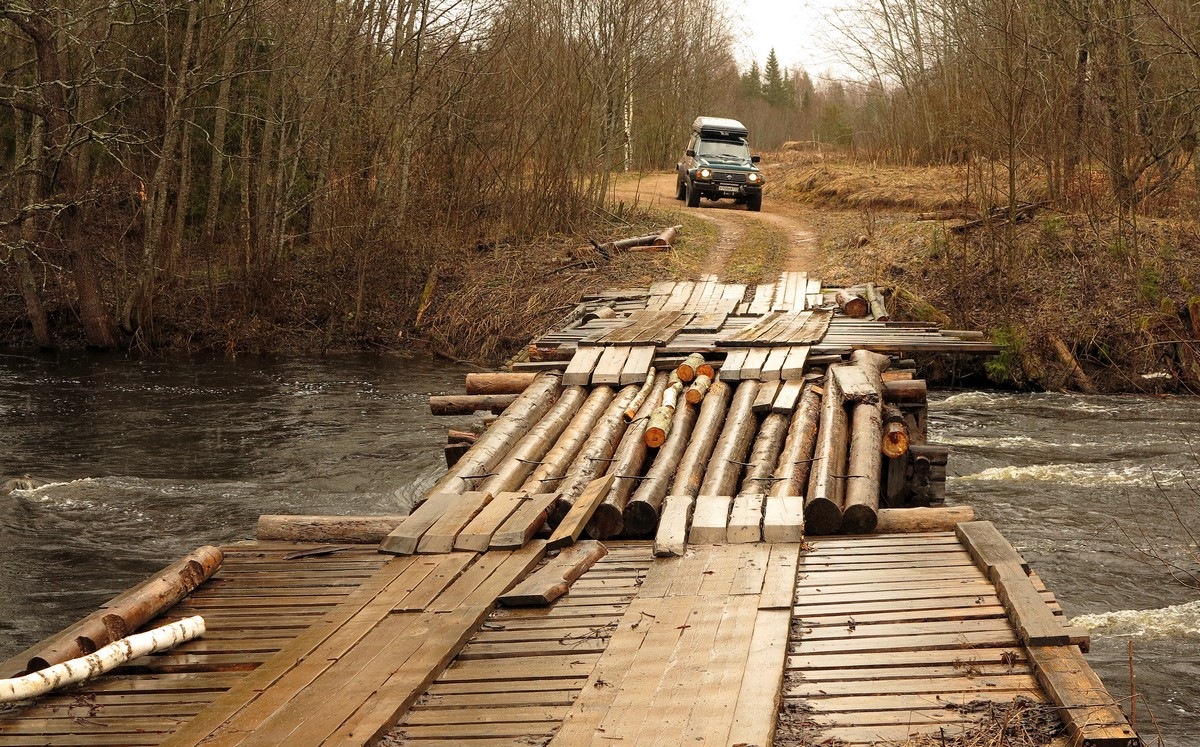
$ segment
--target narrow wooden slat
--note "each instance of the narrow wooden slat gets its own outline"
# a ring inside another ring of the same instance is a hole
[[[608,552],[603,544],[593,541],[585,541],[563,549],[558,556],[550,561],[511,590],[497,597],[499,603],[510,607],[545,606],[567,592],[571,584]]]
[[[467,525],[458,535],[453,549],[485,552],[494,533],[527,499],[526,494],[515,492],[504,492],[492,499]]]
[[[446,553],[452,551],[459,533],[492,499],[492,494],[472,491],[463,493],[422,536],[417,547],[417,553]]]
[[[585,386],[591,382],[593,369],[604,351],[603,347],[587,346],[580,346],[576,350],[562,377],[563,386]]]
[[[447,493],[434,493],[423,502],[380,544],[380,549],[393,554],[409,555],[416,552],[421,538],[436,521],[460,499],[459,494]]]
[[[770,348],[764,347],[751,347],[748,351],[745,361],[742,365],[741,370],[741,379],[760,380],[762,368],[770,352]]]
[[[727,744],[769,745],[773,742],[777,713],[782,697],[783,673],[787,650],[786,643],[790,618],[788,609],[760,609],[756,619],[748,657],[745,666],[746,675],[742,680]]]
[[[613,345],[604,348],[602,353],[593,371],[591,381],[592,385],[602,385],[606,384],[613,385],[619,384],[624,364],[631,349],[629,346]]]
[[[740,494],[734,500],[727,528],[726,538],[729,543],[750,543],[762,541],[762,526],[764,494]]]
[[[622,386],[633,383],[641,383],[645,381],[654,358],[655,350],[654,346],[638,346],[631,349],[623,367],[618,383]]]
[[[682,556],[686,548],[688,530],[695,501],[690,494],[666,496],[656,535],[653,552],[655,556]]]
[[[787,348],[788,352],[781,369],[781,377],[786,381],[791,381],[803,379],[804,371],[810,348],[808,345],[794,345]]]
[[[524,546],[545,523],[550,507],[556,499],[556,494],[533,494],[505,520],[493,535],[489,547],[493,549],[515,549]]]
[[[572,505],[549,539],[548,549],[554,549],[568,545],[577,540],[601,503],[603,502],[616,478],[616,474],[608,474],[590,482]]]
[[[741,348],[730,351],[720,369],[720,376],[722,381],[729,382],[734,382],[742,379],[742,369],[750,350],[744,348]]]
[[[718,544],[726,542],[727,523],[732,501],[731,496],[699,496],[696,500],[688,541],[692,544]]]

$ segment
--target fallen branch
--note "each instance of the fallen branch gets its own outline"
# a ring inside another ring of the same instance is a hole
[[[62,687],[96,677],[138,657],[166,650],[205,634],[205,622],[201,616],[193,616],[165,626],[118,640],[86,656],[70,660],[20,677],[0,680],[0,704],[33,698]]]

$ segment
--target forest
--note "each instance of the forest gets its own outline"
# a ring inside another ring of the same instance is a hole
[[[337,0],[0,1],[0,308],[3,344],[54,349],[216,350],[392,347],[428,303],[430,269],[500,246],[534,246],[540,238],[599,234],[615,215],[605,203],[611,181],[624,171],[672,169],[694,115],[736,116],[751,126],[759,150],[812,145],[868,163],[914,168],[956,165],[964,170],[963,202],[1015,213],[1030,201],[1089,222],[1133,290],[1167,283],[1175,265],[1145,262],[1163,243],[1143,241],[1147,221],[1170,220],[1180,263],[1195,246],[1200,208],[1200,5],[1184,0],[1041,0],[1020,4],[996,0],[886,0],[860,3],[839,17],[845,58],[860,72],[853,80],[829,80],[781,67],[773,51],[747,64],[733,56],[741,34],[722,0]],[[1030,250],[1010,219],[983,254],[998,272],[1021,266]]]

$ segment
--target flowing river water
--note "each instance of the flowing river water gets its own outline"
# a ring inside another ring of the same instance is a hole
[[[30,473],[50,484],[0,496],[0,660],[62,628],[163,565],[200,545],[249,538],[261,513],[390,513],[431,484],[444,469],[442,447],[446,428],[470,424],[473,418],[431,418],[426,394],[460,391],[465,369],[403,357],[250,358],[149,361],[118,357],[42,358],[0,355],[0,469],[7,475]],[[1113,694],[1128,706],[1131,641],[1136,679],[1138,728],[1149,745],[1192,747],[1200,743],[1200,573],[1195,539],[1200,533],[1200,403],[1196,399],[943,391],[931,402],[931,438],[951,445],[948,500],[973,504],[980,518],[993,520],[1055,592],[1070,616],[1093,632],[1091,661]]]

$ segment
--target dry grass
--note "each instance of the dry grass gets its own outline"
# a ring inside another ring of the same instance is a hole
[[[1060,212],[1050,206],[1010,234],[1004,223],[955,234],[951,222],[917,221],[917,213],[937,209],[953,191],[955,168],[913,169],[875,168],[843,158],[827,157],[815,165],[813,153],[791,154],[795,167],[777,175],[809,209],[805,215],[821,238],[827,283],[860,282],[866,277],[895,290],[889,302],[898,318],[926,319],[956,328],[977,329],[1010,346],[1010,353],[982,365],[967,362],[961,371],[943,367],[932,376],[968,375],[1032,389],[1074,388],[1069,363],[1056,354],[1053,337],[1062,339],[1102,391],[1200,390],[1200,322],[1188,308],[1200,309],[1200,223],[1174,212],[1172,217],[1140,217],[1134,231],[1095,206],[1087,212]],[[1182,198],[1176,193],[1158,205],[1159,211]],[[1166,377],[1144,378],[1162,372]]]
[[[928,211],[967,207],[966,168],[954,166],[912,168],[883,166],[857,160],[840,153],[782,151],[764,156],[773,194],[785,199],[843,209]]]

